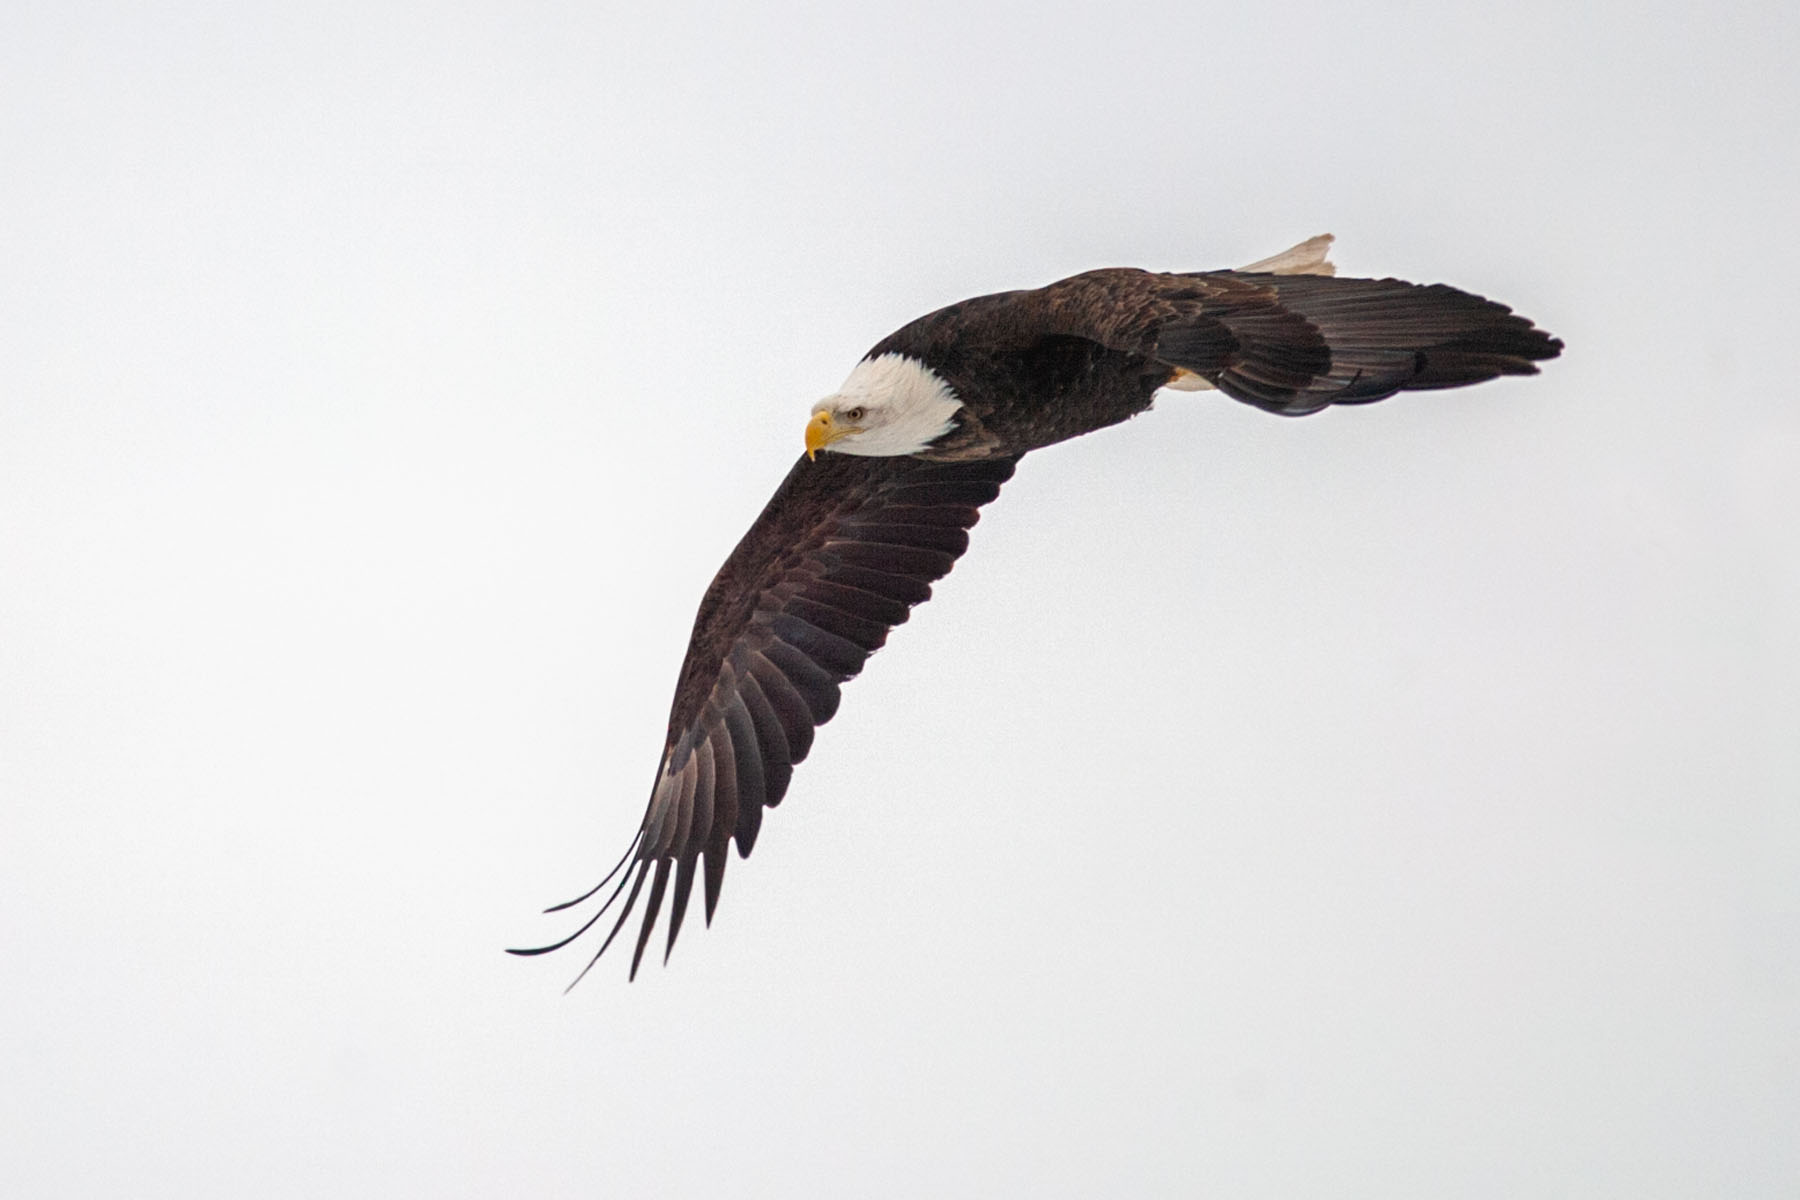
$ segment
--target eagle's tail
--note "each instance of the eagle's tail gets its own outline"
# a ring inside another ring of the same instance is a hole
[[[1328,258],[1335,237],[1331,233],[1317,235],[1279,253],[1239,269],[1243,273],[1260,273],[1282,275],[1311,275],[1332,276],[1336,275],[1336,267]]]

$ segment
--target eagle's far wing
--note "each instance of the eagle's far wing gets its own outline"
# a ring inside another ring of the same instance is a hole
[[[1505,305],[1444,284],[1417,284],[1391,278],[1366,279],[1307,274],[1277,276],[1217,271],[1199,278],[1224,292],[1217,301],[1218,319],[1238,339],[1238,349],[1216,372],[1215,385],[1234,398],[1281,415],[1306,415],[1330,405],[1370,403],[1403,391],[1461,387],[1507,375],[1536,375],[1536,362],[1557,357],[1563,343]],[[1184,332],[1177,327],[1166,334],[1165,354],[1179,354]],[[1297,320],[1311,336],[1295,337]],[[1325,352],[1322,359],[1311,349],[1315,344]]]
[[[1313,244],[1305,243],[1250,270],[1163,274],[1127,269],[1107,269],[1078,275],[1041,289],[1030,303],[1049,331],[1083,338],[1169,366],[1173,386],[1202,381],[1238,400],[1281,415],[1305,415],[1334,404],[1369,403],[1405,390],[1459,387],[1505,375],[1536,374],[1536,362],[1558,356],[1562,343],[1504,305],[1446,285],[1340,277],[1308,270],[1293,271],[1285,260]]]
[[[635,976],[672,875],[674,883],[665,958],[674,945],[697,872],[703,879],[708,924],[716,905],[731,841],[747,857],[757,836],[763,808],[781,802],[794,767],[810,750],[814,729],[835,715],[841,688],[962,555],[981,506],[994,499],[1015,468],[1016,456],[952,464],[829,453],[799,460],[716,576],[702,600],[676,688],[665,745],[641,828],[618,865],[592,891],[551,911],[583,903],[618,878],[599,910],[568,938],[549,946],[512,953],[535,954],[561,948],[589,929],[625,894],[624,904],[589,969],[627,922],[647,878],[651,884],[630,967]]]

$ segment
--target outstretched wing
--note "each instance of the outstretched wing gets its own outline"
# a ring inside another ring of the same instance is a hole
[[[1442,284],[1422,285],[1391,279],[1342,278],[1320,273],[1290,273],[1278,266],[1270,271],[1220,271],[1175,275],[1112,268],[1078,275],[1040,290],[1038,304],[1047,328],[1168,365],[1175,381],[1202,380],[1233,398],[1281,415],[1305,415],[1334,404],[1369,403],[1405,390],[1460,387],[1505,375],[1537,374],[1536,362],[1558,356],[1562,343],[1504,305]]]
[[[589,968],[613,942],[632,912],[647,879],[649,888],[630,969],[634,977],[673,877],[665,960],[676,939],[696,876],[703,878],[707,922],[715,911],[730,843],[745,857],[753,847],[764,808],[780,803],[795,765],[809,753],[814,729],[836,713],[841,684],[852,677],[964,552],[980,506],[994,499],[1016,466],[1016,456],[961,463],[827,454],[799,460],[716,576],[702,600],[676,689],[664,749],[641,828],[619,864],[591,891],[551,912],[583,903],[617,880],[601,907],[568,939],[519,954],[554,951],[588,931],[624,895],[624,904]]]
[[[1562,343],[1504,305],[1443,284],[1420,285],[1393,279],[1368,280],[1311,275],[1273,276],[1228,272],[1201,277],[1217,292],[1202,322],[1176,322],[1158,333],[1157,357],[1202,375],[1231,397],[1281,415],[1306,415],[1330,405],[1374,402],[1401,391],[1460,387],[1507,375],[1537,374],[1536,362],[1558,356]],[[1230,337],[1230,345],[1213,347],[1215,325]]]

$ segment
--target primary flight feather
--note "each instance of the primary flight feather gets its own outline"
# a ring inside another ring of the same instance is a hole
[[[981,506],[993,500],[1026,452],[1124,421],[1149,409],[1157,391],[1214,389],[1275,414],[1305,415],[1331,405],[1370,403],[1404,390],[1452,388],[1508,375],[1528,375],[1561,352],[1561,342],[1500,304],[1444,285],[1337,277],[1327,257],[1332,237],[1324,234],[1241,270],[1167,274],[1118,267],[1086,272],[1040,288],[968,299],[918,319],[876,344],[835,394],[814,405],[804,433],[806,450],[706,590],[678,679],[663,751],[643,822],[624,856],[599,886],[551,912],[581,904],[617,881],[596,912],[567,939],[518,954],[540,954],[571,943],[625,898],[590,968],[645,900],[630,967],[634,977],[666,898],[670,904],[664,958],[673,947],[698,878],[710,924],[730,849],[749,855],[765,808],[779,804],[818,727],[835,715],[841,688],[962,555]]]

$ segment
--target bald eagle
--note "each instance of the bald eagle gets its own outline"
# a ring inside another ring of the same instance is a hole
[[[1149,409],[1159,390],[1211,390],[1286,417],[1383,399],[1400,391],[1459,387],[1507,375],[1533,375],[1563,344],[1502,304],[1443,285],[1337,277],[1328,257],[1332,236],[1322,235],[1239,270],[1165,274],[1126,268],[1092,270],[1043,287],[972,298],[919,318],[876,344],[836,392],[811,407],[802,454],[704,593],[677,683],[665,741],[644,819],[625,854],[598,886],[550,912],[582,904],[618,882],[577,932],[552,945],[511,952],[536,955],[564,947],[590,929],[624,896],[611,930],[582,973],[594,965],[620,932],[650,882],[629,972],[634,978],[666,896],[671,899],[664,959],[675,944],[696,878],[703,881],[706,920],[712,921],[730,848],[749,855],[766,808],[780,803],[815,734],[837,711],[841,688],[966,550],[969,530],[1027,452],[1127,420]]]

